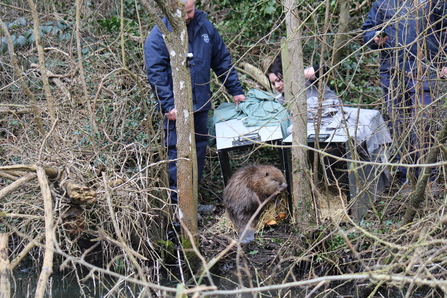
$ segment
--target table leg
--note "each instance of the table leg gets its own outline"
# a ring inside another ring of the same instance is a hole
[[[226,186],[231,176],[231,171],[229,157],[228,150],[225,150],[221,149],[223,150],[218,150],[218,156],[221,169],[222,176],[224,183],[225,187]]]
[[[372,165],[368,164],[361,164],[355,161],[361,159],[357,153],[353,158],[351,148],[357,152],[357,146],[352,144],[352,140],[348,140],[346,143],[347,152],[348,164],[347,163],[349,182],[349,191],[351,203],[351,214],[356,222],[358,223],[362,220],[364,216],[371,208],[376,198],[377,190],[377,177],[373,177],[374,169]]]
[[[286,181],[287,183],[288,201],[288,205],[290,214],[293,214],[293,205],[291,189],[292,191],[291,169],[292,171],[291,162],[291,149],[289,146],[285,145],[281,148],[282,154],[282,158],[283,168],[285,172]]]

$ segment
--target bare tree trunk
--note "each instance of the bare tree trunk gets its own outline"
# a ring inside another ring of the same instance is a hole
[[[297,13],[296,2],[292,0],[286,0],[284,3],[286,14],[287,40],[287,45],[289,56],[284,58],[282,63],[290,69],[284,68],[285,82],[285,95],[293,117],[292,163],[292,190],[294,217],[300,229],[305,232],[311,222],[315,222],[311,189],[309,169],[307,159],[307,151],[303,146],[307,146],[307,104],[305,87],[302,45],[301,44],[301,22]]]
[[[349,11],[350,7],[347,0],[340,0],[340,11],[339,18],[337,34],[335,35],[332,63],[332,67],[340,62],[342,55],[344,46],[346,45],[348,28],[349,23],[350,19],[350,15]]]
[[[8,251],[9,250],[8,241],[9,238],[8,233],[0,233],[0,298],[9,298],[11,295],[11,287],[10,283],[11,271],[11,267],[8,256],[9,256]]]
[[[171,68],[176,70],[172,72],[175,98],[175,106],[177,110],[176,128],[177,130],[177,175],[178,199],[180,211],[179,218],[192,235],[196,237],[198,228],[197,222],[198,194],[198,174],[195,141],[191,79],[189,70],[187,66],[188,41],[186,25],[183,18],[175,15],[171,11],[170,7],[165,0],[155,0],[157,4],[162,10],[168,19],[172,28],[172,32],[169,32],[147,1],[139,0],[149,12],[160,29],[164,36],[166,45],[171,55]]]

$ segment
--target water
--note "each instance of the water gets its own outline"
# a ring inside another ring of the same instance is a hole
[[[102,276],[100,279],[88,279],[80,285],[77,280],[76,275],[72,273],[67,274],[55,273],[49,279],[47,285],[47,290],[44,297],[49,298],[72,298],[87,297],[91,298],[114,297],[137,297],[139,292],[140,292],[139,287],[133,284],[122,283],[117,287],[114,286],[118,283],[116,279]],[[35,297],[35,292],[40,274],[33,272],[18,271],[13,273],[13,278],[11,281],[11,298],[30,298]]]

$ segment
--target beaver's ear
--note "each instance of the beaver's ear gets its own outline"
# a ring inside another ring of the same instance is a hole
[[[265,175],[266,177],[269,176],[269,172],[266,172]]]

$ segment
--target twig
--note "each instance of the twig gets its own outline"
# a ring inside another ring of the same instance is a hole
[[[420,172],[422,172],[416,184],[415,191],[411,194],[410,199],[410,204],[407,208],[402,222],[402,227],[404,227],[412,222],[417,211],[424,198],[425,190],[427,184],[430,177],[431,172],[431,168],[426,167]],[[440,146],[437,144],[443,144],[447,139],[447,122],[445,122],[443,128],[437,133],[435,146],[431,147],[428,152],[425,162],[427,164],[435,163],[438,157],[440,150]],[[403,234],[405,231],[405,229],[400,229],[397,234]]]
[[[251,225],[254,220],[264,207],[265,205],[269,203],[271,199],[273,199],[277,195],[286,189],[287,186],[283,186],[268,197],[265,201],[261,203],[246,225],[242,233],[239,237],[239,243],[241,239],[244,239],[245,235],[251,226]]]
[[[32,13],[34,23],[34,27],[33,31],[34,31],[35,42],[38,54],[38,58],[40,66],[40,70],[42,79],[43,87],[45,94],[47,100],[49,113],[53,121],[55,120],[56,116],[55,108],[54,106],[55,100],[51,92],[50,84],[49,84],[45,60],[45,56],[43,48],[41,44],[41,41],[39,29],[40,25],[39,16],[35,5],[33,0],[28,0],[29,5]]]
[[[23,185],[36,178],[37,177],[36,173],[29,173],[15,181],[7,186],[0,190],[0,200],[2,199],[12,192],[19,188]]]
[[[13,270],[20,262],[31,250],[31,249],[35,247],[37,243],[39,243],[42,238],[43,238],[45,234],[44,233],[40,233],[35,239],[30,241],[22,250],[16,257],[16,258],[11,261],[11,270]]]
[[[92,129],[95,135],[99,134],[95,119],[95,115],[93,113],[89,98],[89,93],[87,87],[86,78],[83,63],[84,60],[82,56],[81,35],[80,31],[81,29],[81,22],[80,24],[81,16],[81,10],[83,3],[81,0],[76,0],[76,31],[75,29],[76,35],[76,44],[78,56],[78,64],[83,94],[84,95],[83,104],[86,104],[88,110],[90,114],[90,122],[92,126]],[[92,141],[92,144],[96,151],[96,142]]]
[[[107,200],[107,204],[109,208],[110,215],[113,226],[118,239],[121,245],[126,252],[128,257],[134,266],[137,268],[139,277],[142,281],[146,281],[147,280],[143,270],[134,257],[132,253],[133,252],[125,242],[125,240],[123,239],[121,231],[118,225],[113,206],[112,205],[111,194],[110,196],[108,185],[108,180],[106,175],[103,171],[103,179],[105,188],[105,192]]]

